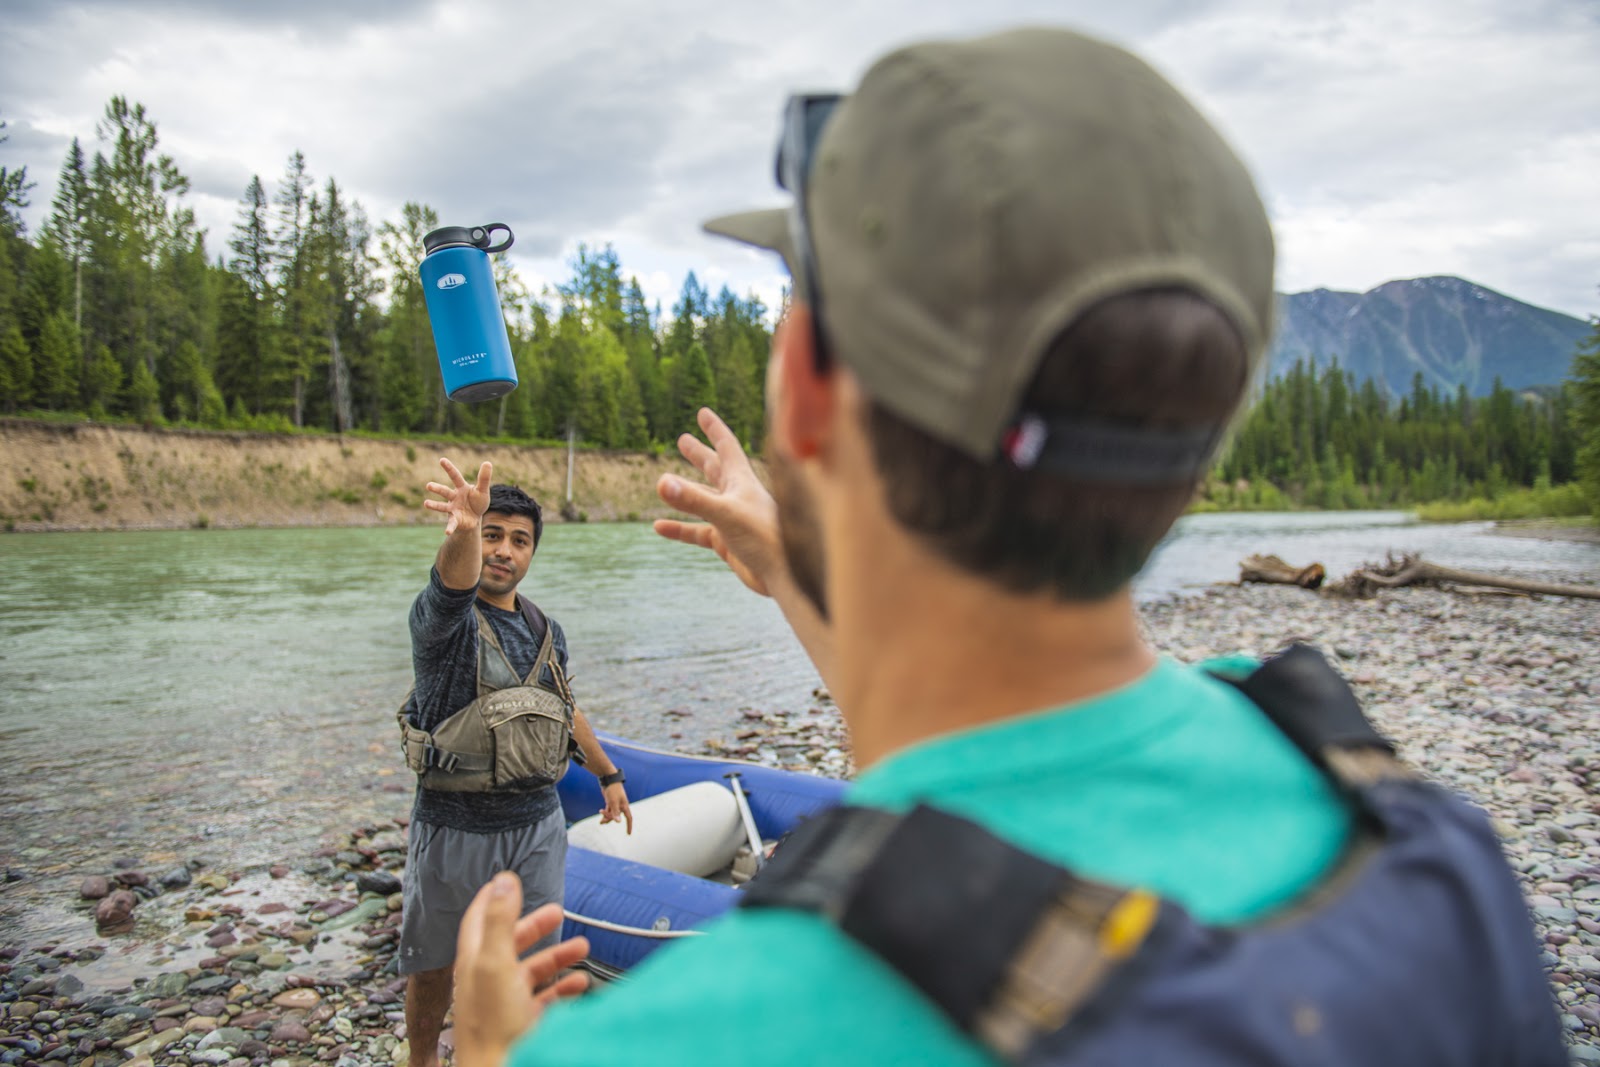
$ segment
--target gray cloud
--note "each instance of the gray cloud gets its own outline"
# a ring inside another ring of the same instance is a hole
[[[119,16],[131,16],[141,19],[161,18],[182,21],[196,18],[248,25],[274,25],[314,28],[320,32],[339,32],[376,22],[397,21],[414,16],[419,11],[436,5],[438,0],[279,0],[268,3],[251,0],[232,2],[210,0],[9,0],[6,6],[7,23],[13,26],[54,24],[64,17],[81,16],[97,19],[114,19]]]
[[[513,0],[339,4],[304,0],[220,5],[201,0],[25,0],[11,5],[0,45],[0,115],[13,123],[0,163],[28,165],[47,204],[67,141],[76,133],[92,152],[94,120],[114,91],[148,104],[164,145],[194,182],[196,207],[220,249],[252,172],[275,184],[291,151],[302,148],[320,185],[330,174],[378,220],[395,218],[405,200],[428,202],[448,221],[504,220],[517,226],[520,262],[549,275],[577,240],[613,239],[638,260],[624,267],[654,276],[702,263],[734,284],[772,286],[771,264],[701,237],[698,220],[724,210],[781,202],[770,172],[781,102],[793,87],[849,86],[877,53],[911,39],[985,32],[1018,24],[1065,21],[1136,48],[1193,94],[1237,144],[1258,175],[1280,230],[1283,287],[1367,288],[1393,277],[1455,272],[1537,303],[1579,313],[1600,309],[1600,228],[1592,221],[1592,175],[1600,172],[1599,6],[1556,0],[1358,0],[1333,6],[1311,0],[1166,0],[1111,6],[1088,0],[885,0],[871,5],[782,0],[732,13],[702,0],[682,5],[524,5]]]
[[[465,221],[522,220],[517,239],[531,254],[556,255],[574,235],[605,228],[652,192],[663,153],[679,129],[681,102],[661,87],[685,83],[727,62],[728,45],[701,35],[668,52],[650,48],[645,34],[635,33],[569,51],[532,68],[492,99],[433,113],[416,140],[390,145],[361,172],[362,184],[388,198],[428,201],[445,216]]]

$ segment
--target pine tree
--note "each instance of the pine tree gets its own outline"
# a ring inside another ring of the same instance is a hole
[[[272,408],[282,372],[275,341],[276,296],[272,281],[274,246],[268,228],[266,195],[259,177],[254,175],[245,191],[229,247],[233,253],[223,287],[219,325],[219,355],[215,380],[224,395],[241,401],[248,412],[258,415]]]
[[[675,415],[675,433],[697,432],[697,413],[701,407],[717,408],[717,392],[709,359],[703,347],[697,342],[691,345],[687,352],[674,363],[674,378],[672,384],[672,392]]]
[[[154,375],[143,360],[134,362],[133,372],[128,388],[128,410],[137,418],[147,423],[160,421],[161,414],[159,385]]]
[[[143,106],[114,95],[96,129],[100,141],[111,148],[109,157],[98,152],[90,169],[90,253],[96,268],[85,282],[85,307],[95,311],[85,332],[95,343],[108,345],[129,374],[134,361],[142,361],[153,378],[163,338],[159,337],[156,271],[163,257],[175,247],[187,247],[194,234],[193,214],[180,204],[190,185],[170,156],[158,152],[158,130]]]
[[[61,308],[48,318],[41,334],[34,387],[36,402],[49,410],[68,411],[76,407],[79,395],[83,360],[78,329],[69,310]]]
[[[85,369],[83,384],[83,395],[86,408],[91,417],[102,417],[121,390],[124,375],[121,366],[107,345],[98,343],[93,351]]]
[[[275,281],[281,309],[282,327],[279,336],[279,346],[290,393],[289,402],[291,422],[298,427],[305,425],[306,388],[325,353],[322,322],[328,310],[315,269],[312,235],[321,225],[320,206],[316,202],[303,153],[297,150],[290,156],[274,202],[276,209],[272,239],[278,270]]]
[[[1600,317],[1594,317],[1592,334],[1580,344],[1573,361],[1568,387],[1572,394],[1572,415],[1577,442],[1575,467],[1579,481],[1583,487],[1595,518],[1600,521]]]
[[[72,320],[75,328],[82,329],[83,266],[90,249],[89,232],[91,204],[86,160],[79,139],[75,137],[72,141],[59,178],[57,195],[52,203],[52,213],[45,226],[44,239],[54,243],[71,266],[73,273],[73,293]]]
[[[0,334],[0,404],[8,413],[14,413],[28,404],[32,397],[33,358],[19,326],[13,323]]]
[[[29,192],[35,185],[28,179],[26,166],[13,171],[0,165],[0,338],[8,337],[11,327],[18,325],[15,315],[26,260],[30,249],[25,237],[25,227],[21,211],[30,205]],[[0,119],[0,145],[10,139],[4,133],[7,123]]]
[[[385,222],[378,230],[383,261],[389,269],[393,287],[388,319],[381,343],[384,349],[380,379],[381,407],[386,428],[438,432],[445,428],[447,405],[418,269],[423,253],[423,235],[439,226],[437,212],[425,205],[409,202],[403,206],[400,226]]]

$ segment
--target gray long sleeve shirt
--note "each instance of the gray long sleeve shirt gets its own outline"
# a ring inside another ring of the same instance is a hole
[[[415,690],[407,711],[414,726],[429,732],[477,697],[478,628],[472,610],[475,603],[493,628],[513,669],[523,676],[533,668],[544,633],[534,634],[522,612],[502,610],[477,599],[476,589],[452,590],[444,586],[435,568],[426,587],[415,599],[410,614]],[[488,792],[451,792],[425,789],[418,785],[411,819],[469,832],[492,833],[529,826],[554,811],[559,802],[552,786],[528,791],[511,789]],[[553,630],[553,654],[564,671],[569,663],[565,633],[554,618],[547,619]],[[554,685],[548,666],[540,679],[544,684]]]

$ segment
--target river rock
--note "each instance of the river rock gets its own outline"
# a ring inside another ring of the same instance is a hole
[[[343,929],[367,922],[389,912],[386,899],[371,898],[363,901],[352,909],[336,918],[331,918],[321,927],[328,931]]]
[[[321,996],[314,989],[304,988],[287,990],[273,997],[272,1003],[283,1008],[293,1010],[308,1010],[316,1007],[321,1001]]]
[[[405,852],[407,847],[404,838],[398,831],[386,831],[373,837],[371,841],[371,847],[379,853],[392,853]]]
[[[286,1019],[277,1024],[270,1034],[269,1041],[275,1043],[304,1043],[312,1040],[308,1029],[298,1021]]]
[[[133,912],[138,902],[136,897],[130,890],[118,889],[99,901],[95,910],[96,923],[101,932],[110,933],[121,932],[131,928],[133,920]]]
[[[110,880],[104,876],[95,875],[86,877],[80,885],[80,898],[88,900],[98,900],[107,896],[111,890]]]
[[[199,1041],[197,1047],[201,1049],[217,1049],[222,1048],[235,1049],[250,1039],[251,1035],[246,1031],[240,1028],[229,1026],[223,1026],[212,1031]]]
[[[192,881],[192,874],[186,866],[179,866],[162,873],[158,878],[158,884],[166,889],[179,889],[189,886]]]
[[[196,979],[188,985],[188,992],[197,996],[205,996],[213,994],[224,993],[235,984],[235,979],[225,975],[218,976],[208,976]]]
[[[379,870],[361,872],[357,874],[356,883],[359,890],[364,893],[375,893],[386,897],[393,893],[400,892],[402,888],[400,880],[390,872]]]
[[[136,1058],[140,1056],[153,1056],[170,1045],[182,1039],[185,1033],[179,1028],[174,1028],[161,1033],[155,1034],[131,1046],[125,1050],[132,1056]]]
[[[196,1015],[219,1017],[226,1011],[227,1003],[223,997],[217,996],[208,996],[194,1002],[190,1009]]]

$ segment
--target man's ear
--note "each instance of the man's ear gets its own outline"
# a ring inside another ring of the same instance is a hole
[[[815,338],[814,319],[808,305],[793,303],[780,326],[774,342],[769,403],[772,414],[771,429],[775,444],[787,456],[800,461],[814,457],[833,433],[837,381],[833,366],[819,371]]]

